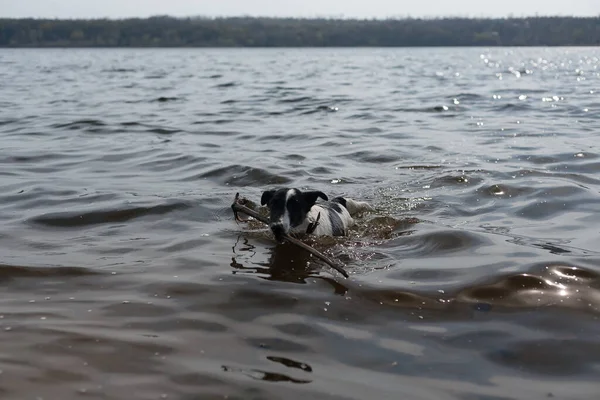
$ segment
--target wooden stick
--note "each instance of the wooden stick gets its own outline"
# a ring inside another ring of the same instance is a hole
[[[348,273],[337,263],[315,249],[299,240],[294,238],[287,234],[282,235],[285,240],[307,251],[323,261],[331,267],[347,278],[349,277]],[[232,207],[236,221],[243,221],[238,217],[238,212],[241,212],[250,216],[261,222],[268,224],[268,220],[263,216],[243,205],[239,203],[239,193],[236,194]]]

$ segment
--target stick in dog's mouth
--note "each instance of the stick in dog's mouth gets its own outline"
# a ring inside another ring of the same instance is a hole
[[[282,233],[281,238],[309,252],[326,263],[345,277],[348,278],[349,276],[342,266],[337,263],[315,249],[299,240],[292,237],[286,233]],[[239,197],[239,193],[237,193],[231,206],[233,211],[235,220],[238,222],[248,222],[240,218],[238,213],[243,213],[254,218],[259,221],[268,225],[269,223],[267,218],[250,209],[244,205],[248,203],[247,199]]]

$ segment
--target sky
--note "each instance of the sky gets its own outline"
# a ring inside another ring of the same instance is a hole
[[[600,16],[600,0],[415,0],[250,0],[0,0],[0,17],[17,18],[27,17],[46,18],[104,18],[145,17],[155,15],[188,16],[240,16],[244,15],[261,16],[370,18],[405,17],[439,17],[452,16],[475,17],[490,17],[551,15]]]

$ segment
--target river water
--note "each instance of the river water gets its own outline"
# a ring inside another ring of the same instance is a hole
[[[486,399],[591,399],[600,397],[600,141],[600,48],[420,48],[416,49],[78,49],[0,50],[0,396],[3,400],[106,399]],[[277,245],[258,223],[236,224],[229,207],[236,192],[257,202],[263,190],[284,186],[321,190],[331,197],[342,195],[370,202],[376,210],[359,218],[348,238],[313,240],[312,245],[344,264],[351,277],[347,279],[291,245]]]

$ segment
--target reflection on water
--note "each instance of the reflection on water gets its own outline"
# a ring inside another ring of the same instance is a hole
[[[0,119],[0,283],[4,292],[0,304],[0,397],[4,398],[196,399],[201,398],[257,399],[302,398],[337,399],[392,398],[429,399],[589,399],[597,397],[600,362],[600,254],[597,249],[600,221],[600,152],[597,143],[600,73],[597,49],[494,49],[52,50],[6,50],[0,53],[0,73],[4,82]],[[263,190],[281,185],[315,189],[368,201],[376,210],[360,217],[347,238],[306,239],[312,246],[345,264],[350,276],[347,280],[315,258],[289,244],[276,244],[260,222],[235,223],[229,206],[236,191],[256,202]]]

